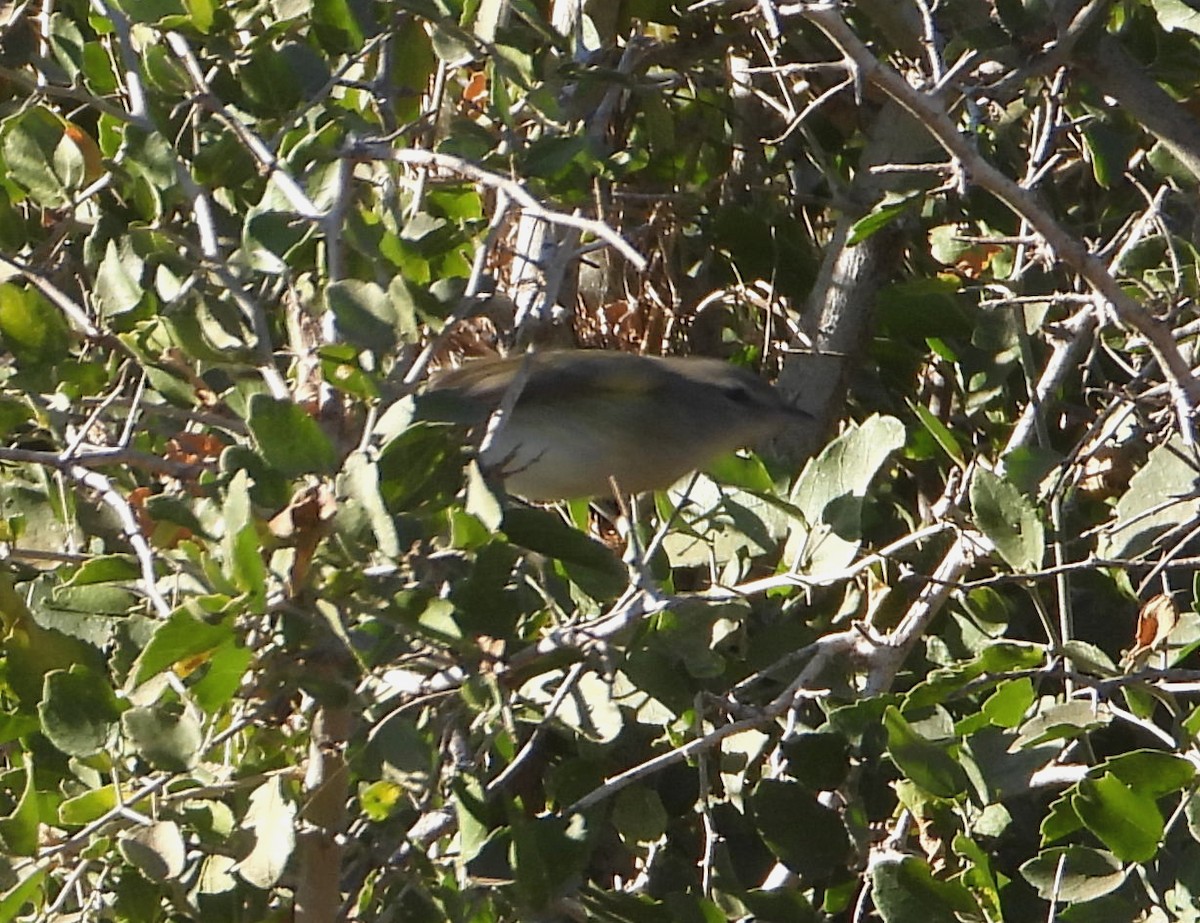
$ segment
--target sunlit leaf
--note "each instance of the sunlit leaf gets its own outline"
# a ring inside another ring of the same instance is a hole
[[[1044,529],[1039,515],[1030,502],[1014,486],[983,467],[975,469],[970,488],[972,508],[976,522],[980,528],[995,545],[998,553],[1014,570],[1027,571],[1040,566],[1044,552]]]
[[[249,854],[238,863],[237,872],[246,881],[260,888],[270,888],[281,877],[295,847],[294,821],[297,811],[295,803],[285,796],[281,781],[277,776],[261,785],[250,794],[250,806],[243,821],[245,827],[253,831],[254,844]]]

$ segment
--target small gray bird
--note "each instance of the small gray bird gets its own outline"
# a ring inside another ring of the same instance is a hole
[[[666,488],[684,475],[737,448],[754,444],[809,415],[788,405],[778,391],[748,371],[719,360],[707,358],[662,358],[607,351],[565,350],[473,361],[433,379],[431,390],[450,392],[490,414],[502,406],[511,406],[479,458],[485,471],[503,479],[508,492],[533,500],[557,500],[610,494],[613,480],[625,494]]]

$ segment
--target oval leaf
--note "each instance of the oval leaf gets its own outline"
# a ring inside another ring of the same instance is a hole
[[[1030,502],[1015,486],[983,467],[976,469],[970,488],[970,498],[976,524],[993,543],[1003,560],[1016,571],[1030,571],[1041,565],[1044,551],[1044,529],[1040,518]]]

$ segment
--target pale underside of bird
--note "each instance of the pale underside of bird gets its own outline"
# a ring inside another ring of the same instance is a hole
[[[481,447],[480,463],[486,473],[502,479],[508,492],[533,500],[553,500],[606,495],[616,489],[626,494],[663,488],[736,448],[754,445],[808,416],[787,404],[780,392],[747,370],[710,358],[649,357],[617,352],[565,350],[475,361],[434,378],[432,390],[451,392],[489,416],[501,409]]]

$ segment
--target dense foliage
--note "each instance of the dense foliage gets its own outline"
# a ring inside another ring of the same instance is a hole
[[[886,920],[1200,920],[1200,812],[1196,808],[1196,478],[1194,345],[1198,329],[1200,12],[1183,0],[863,0],[845,9],[824,3],[495,0],[66,0],[9,5],[0,15],[0,610],[4,630],[0,679],[0,920]],[[757,368],[814,415],[814,424],[632,508],[526,505],[499,492],[419,387],[433,369],[527,342],[721,357]]]

